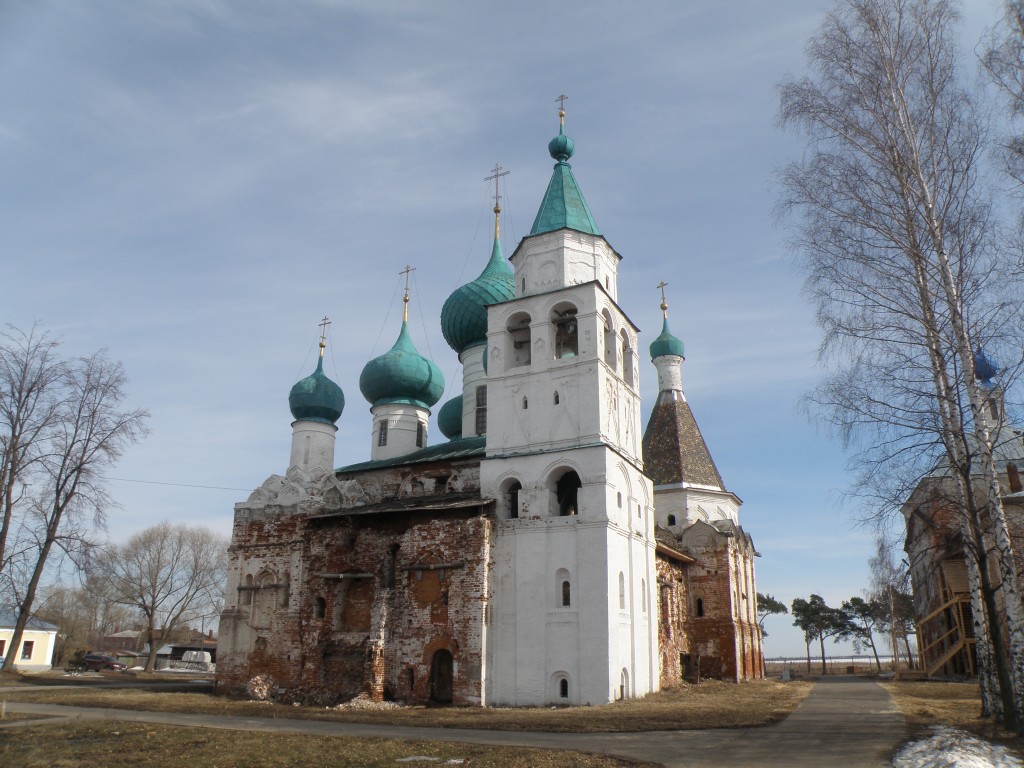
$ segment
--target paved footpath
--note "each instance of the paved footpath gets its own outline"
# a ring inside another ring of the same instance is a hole
[[[741,768],[785,766],[789,768],[882,768],[891,765],[891,756],[908,734],[904,720],[885,690],[872,680],[854,677],[833,677],[820,680],[793,714],[778,724],[758,728],[606,734],[565,734],[373,725],[289,719],[179,714],[7,702],[8,711],[86,720],[113,720],[263,732],[344,736],[381,737],[497,745],[524,746],[606,753],[662,764],[670,768]],[[32,723],[21,719],[10,724],[15,727]]]

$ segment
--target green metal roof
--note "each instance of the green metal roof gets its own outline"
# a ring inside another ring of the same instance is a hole
[[[321,356],[313,374],[299,381],[291,388],[288,398],[289,406],[294,419],[334,424],[340,417],[343,411],[345,401],[343,392],[339,386],[325,375],[322,368],[323,360]]]
[[[567,161],[574,153],[574,143],[571,138],[565,136],[560,126],[559,135],[549,143],[549,153],[557,161],[530,234],[535,235],[567,228],[594,235],[601,234],[573,175],[571,167]]]
[[[389,459],[362,462],[336,469],[335,474],[339,475],[384,468],[430,462],[467,458],[478,456],[483,457],[485,453],[486,437],[482,435],[466,438],[454,439],[448,442],[424,448],[418,451]]]
[[[685,348],[683,342],[671,333],[669,328],[667,317],[663,320],[663,328],[660,335],[652,342],[649,349],[652,360],[660,356],[672,355],[680,357],[685,357]]]
[[[440,370],[433,362],[418,353],[409,335],[407,321],[403,321],[399,336],[392,348],[386,353],[370,361],[361,372],[359,383],[360,391],[373,406],[388,403],[406,403],[428,408],[436,403],[444,393],[444,380]]]
[[[485,343],[487,331],[487,306],[514,298],[514,277],[512,269],[503,255],[499,240],[495,238],[490,258],[484,270],[475,280],[456,289],[446,300],[441,313],[441,328],[446,341],[458,354],[471,346]]]

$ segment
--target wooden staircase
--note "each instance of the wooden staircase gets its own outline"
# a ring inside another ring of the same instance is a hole
[[[952,662],[959,673],[976,674],[975,663],[975,650],[976,640],[964,561],[944,561],[941,568],[944,584],[943,593],[944,601],[942,605],[917,622],[918,645],[925,674],[929,677],[941,672]],[[933,638],[926,644],[924,638]]]

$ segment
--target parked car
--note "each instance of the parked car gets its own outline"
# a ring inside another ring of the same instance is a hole
[[[120,662],[112,656],[104,654],[86,654],[81,657],[80,666],[87,670],[99,671],[107,669],[117,671],[121,671],[127,669],[126,665]]]

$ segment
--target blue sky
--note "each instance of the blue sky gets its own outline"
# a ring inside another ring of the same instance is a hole
[[[230,531],[233,503],[287,464],[290,440],[288,388],[313,368],[319,319],[332,317],[326,369],[348,398],[338,435],[337,465],[368,459],[371,417],[356,384],[363,364],[392,345],[400,318],[399,270],[414,265],[411,327],[417,348],[441,365],[452,397],[461,379],[457,360],[440,335],[438,316],[447,294],[482,270],[490,251],[492,187],[483,180],[497,161],[505,168],[503,246],[507,255],[528,232],[552,167],[545,145],[557,131],[556,96],[568,94],[566,132],[577,142],[573,170],[604,236],[622,256],[619,300],[649,345],[660,329],[658,282],[667,281],[672,330],[687,343],[683,385],[727,485],[745,501],[740,518],[759,548],[758,588],[787,602],[814,592],[835,603],[866,588],[873,535],[850,522],[857,510],[841,502],[848,481],[840,449],[798,412],[797,401],[818,379],[814,356],[819,336],[773,210],[773,173],[802,148],[775,125],[778,81],[803,67],[803,47],[831,4],[813,0],[708,2],[457,2],[148,0],[143,3],[33,0],[0,3],[0,232],[6,275],[0,320],[26,329],[38,319],[76,355],[104,347],[127,368],[131,403],[151,409],[153,433],[112,471],[109,535],[116,540],[164,519]],[[787,619],[771,619],[766,655],[803,653],[803,640]],[[993,1],[972,4],[964,41],[969,48],[998,13]],[[641,371],[647,415],[655,395],[656,373],[651,365]]]

